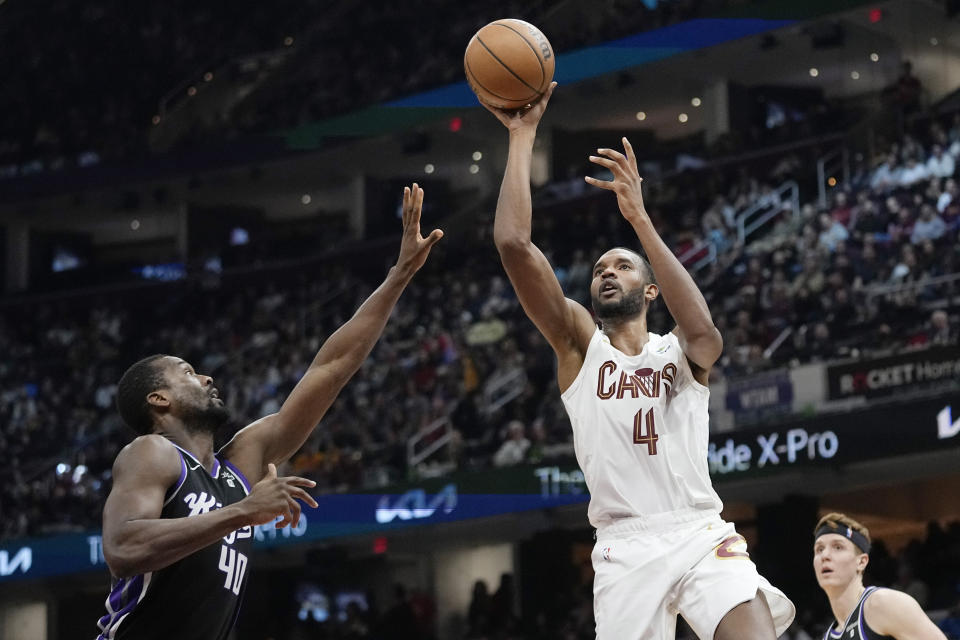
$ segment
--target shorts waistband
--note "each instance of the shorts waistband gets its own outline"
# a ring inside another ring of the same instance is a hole
[[[674,529],[679,525],[685,525],[699,522],[720,521],[720,514],[713,510],[695,509],[684,509],[647,515],[615,519],[597,529],[593,537],[597,539],[627,536],[634,533],[662,533]]]

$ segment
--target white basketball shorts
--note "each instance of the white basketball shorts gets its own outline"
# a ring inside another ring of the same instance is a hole
[[[737,605],[752,600],[760,591],[769,606],[778,637],[788,628],[796,612],[792,602],[758,573],[746,550],[746,540],[736,532],[733,524],[724,522],[717,513],[689,510],[620,520],[598,530],[591,561],[595,570],[594,607],[597,640],[674,640],[677,614],[682,616],[701,640],[713,640],[716,629],[723,617]]]

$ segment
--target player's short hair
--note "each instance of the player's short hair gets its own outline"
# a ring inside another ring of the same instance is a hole
[[[650,264],[646,257],[637,251],[628,247],[618,246],[609,250],[620,250],[625,251],[631,254],[635,257],[636,261],[642,268],[645,272],[648,283],[657,284],[654,273]]]
[[[870,534],[868,528],[854,519],[844,514],[833,512],[827,514],[821,518],[814,529],[815,539],[826,533],[834,533],[849,538],[863,553],[869,553],[871,542]]]
[[[128,368],[118,383],[116,404],[121,417],[126,424],[139,435],[145,435],[152,432],[154,420],[152,411],[146,397],[152,392],[165,386],[165,381],[162,368],[158,366],[158,361],[168,356],[161,354],[155,354],[142,359]]]

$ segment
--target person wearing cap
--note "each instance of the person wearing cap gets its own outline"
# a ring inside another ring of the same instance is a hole
[[[947,640],[944,635],[927,616],[916,600],[907,594],[893,589],[863,586],[863,574],[869,561],[870,538],[868,529],[854,519],[839,513],[831,513],[821,518],[814,531],[815,538],[813,563],[817,581],[828,597],[835,620],[824,633],[823,640]]]

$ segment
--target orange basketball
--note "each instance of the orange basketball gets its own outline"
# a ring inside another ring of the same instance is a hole
[[[467,46],[464,58],[465,73],[471,87],[481,101],[493,107],[510,110],[523,108],[540,100],[552,81],[555,67],[555,57],[550,43],[541,31],[533,25],[519,19],[501,19],[493,22],[481,28],[471,39]]]

